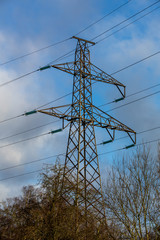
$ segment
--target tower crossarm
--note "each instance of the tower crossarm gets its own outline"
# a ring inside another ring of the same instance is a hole
[[[65,63],[53,65],[51,67],[55,68],[64,72],[68,73],[72,75],[75,75],[76,73],[74,69],[75,62],[69,62]]]
[[[73,117],[72,114],[72,109],[73,105],[69,104],[67,105],[65,105],[38,110],[36,111],[39,112],[56,117],[60,119],[65,120],[69,122],[77,122],[77,124],[81,118],[82,123],[88,123],[88,124],[92,122],[95,127],[100,127],[106,129],[107,131],[110,130],[114,132],[117,130],[120,131],[126,132],[129,136],[135,145],[136,141],[136,132],[118,120],[114,118],[110,115],[103,111],[97,107],[93,105],[92,104],[93,110],[93,112],[89,112],[86,108],[86,112],[88,113],[86,117],[78,116],[78,115]],[[66,127],[68,126],[67,124]]]
[[[120,82],[113,77],[102,70],[93,64],[91,62],[91,69],[92,75],[91,79],[95,81],[111,84],[116,86],[122,95],[124,99],[125,97],[125,85]]]
[[[91,62],[91,67],[92,75],[92,77],[93,75],[92,80],[99,81],[111,84],[116,85],[123,87],[125,87],[125,85],[124,85],[120,82],[114,78],[110,75],[105,72],[93,64]],[[94,77],[95,75],[95,79]]]
[[[74,69],[75,63],[76,62],[67,62],[69,63],[64,63],[60,64],[52,65],[52,67],[57,69],[75,76],[78,74],[81,74],[84,79],[89,77],[92,81],[94,81],[106,83],[113,85],[115,85],[118,89],[122,95],[123,98],[125,98],[125,85],[118,81],[110,75],[105,72],[96,66],[94,64],[90,63],[91,71],[88,71],[87,67],[85,66],[84,70],[80,69]]]
[[[135,145],[136,143],[136,132],[132,129],[110,115],[103,111],[97,107],[93,105],[93,113],[94,125],[97,127],[105,128],[107,130],[111,130],[115,131],[116,130],[126,132],[129,136]]]
[[[57,117],[57,118],[69,121],[71,118],[71,104],[67,104],[69,105],[65,105],[54,107],[43,109],[42,109],[36,111],[42,113],[49,115],[54,116],[52,117]]]

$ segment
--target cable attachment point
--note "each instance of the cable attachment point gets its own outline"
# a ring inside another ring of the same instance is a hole
[[[45,70],[49,68],[52,68],[50,67],[52,66],[49,65],[39,68],[39,71],[41,71]]]
[[[114,102],[118,102],[124,100],[124,97],[117,99],[114,100]]]
[[[58,130],[54,130],[49,133],[52,134],[57,133],[62,131],[64,129],[56,129]]]
[[[30,111],[23,114],[26,116],[33,114],[38,112],[37,111],[37,110],[32,110],[34,111]]]
[[[131,144],[133,145],[126,146],[125,149],[127,149],[131,148],[135,146],[135,144]]]

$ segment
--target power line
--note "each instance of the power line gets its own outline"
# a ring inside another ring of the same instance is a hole
[[[106,37],[102,39],[97,42],[98,43],[111,36],[117,32],[118,32],[128,26],[132,24],[136,21],[137,21],[143,17],[151,13],[159,8],[160,8],[160,7],[158,7],[154,9],[148,13],[142,16],[134,21],[130,23],[118,30]],[[11,80],[2,84],[0,84],[0,88],[1,87],[8,84],[18,80],[27,76],[40,70],[39,68],[38,70],[36,70],[21,76]],[[49,63],[48,64],[48,65],[53,63],[54,62],[62,59],[69,56],[73,53],[75,49],[72,49],[72,50],[61,56],[53,61]],[[157,1],[146,8],[137,13],[133,15],[129,18],[125,20],[118,24],[119,25],[126,21],[127,21],[134,16],[137,15],[142,12],[154,5],[158,3],[160,1]],[[117,26],[118,25],[114,25],[113,27],[109,29],[104,32],[103,33],[103,34],[105,33],[111,30]],[[95,38],[91,39],[93,40],[96,39],[98,37],[102,34],[97,35]]]
[[[141,90],[131,94],[130,93],[127,97],[126,95],[126,99],[128,97],[130,97],[143,92],[151,89],[156,87],[160,86],[160,84],[154,84],[156,85],[152,85],[152,86]]]
[[[97,44],[106,39],[110,37],[120,31],[124,29],[130,25],[131,25],[141,19],[155,11],[160,8],[160,7],[158,7],[145,14],[135,20],[121,28],[115,31],[109,35],[96,42],[96,44]]]
[[[72,56],[75,50],[75,48],[66,53],[62,55],[56,59],[48,63],[47,65],[53,64],[55,62],[63,59],[67,57]]]
[[[133,66],[150,58],[160,53],[160,51],[157,52],[142,59],[138,61],[123,68],[111,74],[112,75],[116,74],[127,69],[128,68]],[[21,78],[22,78],[31,74],[37,71],[36,69],[35,71],[33,71],[24,75],[21,76],[15,79],[13,79],[8,82],[1,84],[0,86],[3,86],[10,83],[20,79]],[[45,106],[49,104],[59,100],[71,94],[72,93],[69,93],[59,98],[49,102],[45,104],[38,107],[37,109],[41,107]],[[20,115],[4,120],[0,122],[0,123],[11,120],[18,117],[23,116],[23,115],[24,114]],[[155,87],[159,85],[158,83],[157,85],[155,85],[151,87],[140,91],[136,93],[133,93],[134,95],[141,92],[145,91],[153,87]],[[54,61],[61,59],[64,55],[65,56],[73,51],[73,50],[71,51],[55,60]]]
[[[2,87],[16,81],[21,79],[32,74],[41,70],[41,68],[40,68],[38,69],[37,69],[28,73],[25,74],[13,79],[8,81],[1,84],[0,83],[0,87]],[[75,49],[74,49],[70,51],[65,54],[64,54],[51,62],[47,64],[48,67],[48,65],[53,63],[64,58],[65,57],[71,56],[69,54],[73,52]]]
[[[19,176],[23,176],[21,175],[23,174],[19,175]],[[13,178],[12,176],[11,178]],[[39,170],[38,169],[38,171],[39,171]],[[32,171],[32,173],[33,173],[33,172]],[[25,175],[26,175],[26,174],[25,173]],[[14,177],[15,177],[15,176],[14,175]]]
[[[160,54],[160,51],[159,51],[155,52],[155,53],[148,56],[129,65],[118,70],[112,73],[111,72],[111,76],[112,76],[131,67],[136,65],[146,60],[159,54]],[[131,94],[125,97],[127,98],[135,95],[146,91],[150,89],[154,88],[160,85],[160,84],[155,84],[157,85],[154,85],[150,87],[144,89]],[[59,98],[49,102],[43,105],[38,107],[37,109],[38,109],[44,106],[49,105],[49,104],[59,100],[63,98],[72,94],[72,92],[69,93]],[[115,103],[115,101],[111,101],[111,102],[101,105],[100,106],[100,107],[103,106],[113,103]],[[159,93],[160,92],[157,92],[152,95]],[[93,84],[92,82],[92,85],[96,83],[95,81]],[[151,96],[149,95],[145,96],[147,97]]]
[[[37,107],[36,109],[38,110],[38,109],[50,104],[60,100],[63,99],[63,98],[68,96],[72,94],[72,92],[69,93],[64,95],[63,96],[51,101],[46,103],[42,105]]]
[[[131,94],[125,97],[125,99],[129,97],[133,96],[146,91],[159,86],[160,84],[157,84],[152,86],[141,90]],[[111,104],[116,103],[116,100],[109,102],[99,105],[99,107],[101,107]],[[149,95],[145,96],[143,97],[145,98],[151,96]],[[160,92],[156,92],[154,93],[152,94],[154,95],[158,93]],[[135,100],[133,101],[137,101],[137,99]],[[132,103],[131,101],[129,104]],[[141,99],[142,98],[139,99],[140,101]]]
[[[110,74],[112,75],[110,76],[112,76],[127,69],[140,63],[146,60],[148,60],[148,59],[157,55],[160,54],[160,51],[158,51],[148,56],[133,63],[114,72]],[[42,105],[35,109],[38,109],[45,106],[50,104],[51,103],[55,102],[68,96],[72,94],[72,92],[71,92],[67,94],[66,94],[61,97],[49,102],[44,104],[45,105]],[[160,84],[155,84],[157,85],[154,85],[145,89],[139,91],[131,94],[126,97],[126,98],[137,94],[140,93],[141,93],[155,87],[159,86]],[[110,102],[106,104],[103,104],[105,105],[110,104],[115,102],[116,101],[111,101],[113,102]],[[92,85],[97,83],[95,82],[93,83],[92,84]],[[99,105],[102,106],[103,106],[103,105]]]
[[[111,74],[111,76],[112,76],[131,67],[136,65],[150,58],[159,54],[160,54],[160,51],[157,52],[146,57],[127,66],[123,68],[120,68],[122,69],[116,71]],[[128,96],[125,97],[125,99],[129,97],[133,96],[146,91],[156,87],[160,86],[160,82],[159,84],[156,84],[149,87],[133,93],[128,95]],[[112,102],[109,102],[105,104],[100,105],[99,107],[100,107],[110,104],[115,103],[115,101],[110,101]]]
[[[15,61],[26,57],[38,52],[43,51],[41,50],[45,50],[54,46],[56,46],[67,41],[71,39],[72,38],[67,38],[63,40],[52,44],[41,48],[33,51],[31,52],[20,56],[7,61],[2,63],[0,63],[0,66],[2,66]]]
[[[16,81],[21,79],[32,74],[41,70],[41,68],[40,68],[38,69],[37,69],[28,73],[25,74],[13,79],[8,81],[1,84],[0,83],[0,87],[2,87]],[[48,65],[62,59],[67,56],[69,56],[67,55],[74,51],[74,49],[70,51],[65,54],[64,54],[56,59],[49,63]]]
[[[27,141],[37,138],[48,135],[48,134],[52,134],[52,131],[45,133],[35,136],[21,140],[14,142],[6,144],[7,145],[0,146],[0,149],[3,148],[13,145]]]
[[[158,142],[160,141],[160,139],[155,139],[157,140],[151,140],[144,143],[140,143],[135,145],[137,147],[142,145],[146,145],[151,143]],[[98,155],[104,155],[112,153],[123,150],[126,150],[126,147],[124,147],[122,148],[116,149],[112,151],[105,152]]]
[[[59,157],[59,156],[63,156],[65,154],[56,154],[58,155],[53,155],[46,157],[38,159],[28,162],[20,164],[9,166],[11,167],[5,167],[7,168],[0,169],[0,171],[4,171],[18,167],[27,165],[38,162],[52,158]]]
[[[0,168],[0,172],[3,171],[11,169],[22,166],[31,164],[37,162],[45,160],[53,157],[57,157],[63,155],[65,155],[65,153],[61,153],[61,154],[54,155],[43,158],[38,159],[25,163],[15,165],[1,169]],[[155,130],[160,129],[160,126],[156,127],[153,128],[149,129],[148,129],[138,132],[137,131],[137,135],[138,135],[148,132]],[[120,139],[128,138],[128,136],[125,136],[118,138],[113,141],[115,141],[122,140]],[[100,146],[98,145],[103,145],[103,143],[100,143],[96,145]]]
[[[112,73],[111,76],[116,74],[129,68],[148,59],[159,54],[160,52],[159,50],[158,52],[157,52],[146,57],[136,62],[125,67],[121,69],[116,71],[117,72]],[[28,73],[16,78],[2,84],[0,84],[0,88],[1,87],[5,85],[9,84],[20,79],[32,74],[38,71],[39,71],[39,69]],[[59,98],[49,102],[45,104],[38,107],[37,109],[41,107],[45,106],[49,104],[59,100],[65,97],[70,95],[71,93],[71,92],[67,94],[66,94],[63,96]],[[7,121],[9,120],[5,120],[3,121]],[[61,58],[60,56],[59,60]],[[56,61],[55,59],[54,61]]]
[[[134,14],[128,18],[115,25],[101,33],[102,34],[99,34],[95,37],[90,40],[92,41],[96,39],[101,36],[117,27],[131,19],[143,12],[155,5],[160,2],[159,0],[154,3],[145,8],[138,12]]]
[[[160,129],[160,126],[156,127],[145,130],[138,132],[135,133],[138,135],[148,132],[153,131],[159,129]],[[114,141],[122,140],[123,139],[128,138],[128,136],[125,136],[121,137],[114,139]],[[106,145],[102,143],[104,142],[97,144],[98,145]]]
[[[144,11],[151,7],[159,2],[159,0],[157,1],[156,2],[152,4],[140,11],[130,17],[119,23],[108,29],[102,33],[98,35],[91,40],[93,40],[97,38],[102,35],[118,26],[132,18]],[[0,88],[1,87],[16,81],[27,76],[36,72],[40,70],[40,69],[36,70],[35,70],[29,73],[28,73],[16,78],[4,83],[0,84]],[[124,27],[120,29],[108,36],[102,39],[97,42],[98,44],[101,40],[102,41],[107,38],[119,31],[123,29],[128,26],[134,22],[147,15],[159,8],[160,8],[159,6],[158,8],[154,9],[148,13],[138,19],[137,19],[131,23],[130,23]],[[72,50],[61,56],[53,61],[49,63],[48,64],[48,65],[53,63],[54,62],[62,59],[66,57],[68,57],[68,55],[72,55],[72,54],[75,50],[76,49],[72,49]],[[56,43],[54,44],[56,45],[68,40],[68,39],[72,39],[70,38],[68,38],[64,40]],[[36,51],[38,51],[37,49]]]
[[[70,51],[60,57],[61,58],[59,58],[55,60],[60,60],[69,56],[72,56],[74,51],[76,50],[74,49]],[[133,17],[133,16],[131,17],[130,18],[125,20],[126,21],[122,21],[121,23],[115,25],[109,29],[105,31],[105,33],[113,29],[119,25],[120,25],[124,22],[129,20],[129,19]],[[144,9],[139,12],[135,14],[135,16],[139,14],[149,8],[156,4],[157,4],[157,2],[153,4]],[[143,17],[156,10],[157,8],[148,13],[143,16]],[[131,1],[133,0],[129,0],[129,1],[121,6],[119,7],[121,7],[127,4]],[[91,41],[97,38],[99,35],[97,36],[92,39],[91,40]],[[53,61],[49,63],[50,64],[54,63],[53,62]],[[97,42],[96,43],[96,44],[100,42],[101,40]],[[121,29],[117,31],[119,31],[123,29],[124,27]],[[77,34],[74,35],[77,36],[80,32]],[[139,20],[138,18],[136,21]],[[132,24],[131,22],[129,25]],[[112,35],[115,33],[110,34]],[[99,22],[101,20],[100,18]],[[83,31],[82,29],[81,33]],[[116,30],[115,34],[117,32]],[[99,21],[95,22],[96,23]]]
[[[131,64],[125,67],[120,69],[121,70],[118,70],[112,73],[111,75],[114,75],[129,68],[142,62],[149,59],[150,58],[155,56],[159,54],[160,54],[160,51],[158,51],[146,57]]]
[[[159,0],[158,1],[152,4],[139,12],[138,12],[127,19],[123,21],[118,24],[117,24],[112,27],[108,29],[104,32],[102,34],[98,35],[92,39],[91,40],[91,41],[97,38],[101,35],[106,33],[107,32],[108,32],[113,29],[125,22],[137,15],[151,7],[159,2]],[[154,11],[160,8],[160,7],[158,7],[145,14],[139,18],[130,23],[116,31],[111,34],[103,39],[100,40],[95,43],[97,44],[107,38],[122,30],[128,26],[139,20],[148,15]],[[60,57],[61,58],[56,59],[56,61],[60,60],[62,60],[62,59],[73,55],[73,52],[76,50],[74,49],[70,51]],[[56,62],[54,61],[53,61],[48,64],[53,64],[51,63]],[[75,36],[78,35],[77,33]],[[131,1],[133,0],[129,0]]]
[[[17,175],[6,178],[2,179],[0,179],[0,181],[3,181],[15,178],[20,177],[31,174],[39,172],[43,171],[42,170],[41,168],[40,170],[36,170],[36,171],[29,172],[22,174]]]
[[[74,35],[76,36],[85,31],[91,27],[99,22],[105,18],[109,16],[120,9],[121,8],[123,7],[132,1],[133,0],[130,0],[126,2],[113,10],[105,15],[101,18],[91,24],[82,30],[80,31],[76,34]]]
[[[33,139],[38,138],[49,134],[52,132],[49,132],[35,136],[25,139],[21,140],[11,143],[10,143],[6,145],[0,146],[0,149],[6,147],[17,144],[18,143],[19,143]],[[132,101],[128,103],[124,104],[114,108],[107,111],[108,112],[115,110],[128,105],[143,99],[147,98],[156,94],[160,93],[160,91],[158,91],[154,93],[148,95]],[[25,132],[29,131],[31,130],[28,130]],[[105,105],[104,103],[103,106]],[[7,136],[6,138],[8,138]],[[3,139],[5,139],[4,137]]]
[[[8,139],[22,134],[27,133],[34,130],[41,128],[46,126],[60,121],[61,120],[57,120],[55,121],[54,121],[41,125],[27,130],[17,133],[11,135],[6,137],[0,138],[0,141]]]
[[[0,83],[0,87],[2,87],[16,81],[26,77],[27,76],[31,75],[32,74],[41,70],[41,68],[36,70],[35,70],[25,74],[13,79],[8,81],[1,84]],[[74,50],[70,51],[67,53],[58,58],[51,62],[49,63],[52,63],[58,60],[62,59],[67,56],[68,56],[69,53],[74,52],[72,51]]]
[[[34,71],[27,73],[16,78],[1,84],[0,83],[0,87],[2,87],[16,81],[30,75],[38,71],[39,70],[34,70]]]
[[[112,73],[111,72],[111,76],[116,74],[127,69],[140,63],[146,60],[159,54],[160,54],[160,51],[158,51],[146,57],[131,64],[116,71]],[[71,92],[69,93],[68,93],[64,95],[59,98],[53,100],[42,105],[37,107],[36,109],[38,109],[45,106],[64,98],[72,94],[72,92]],[[139,93],[141,93],[155,87],[159,86],[160,84],[155,84],[157,85],[154,85],[145,89],[139,91],[131,94],[125,98],[138,94]],[[24,114],[23,114],[13,117],[0,121],[0,123],[2,123],[10,120],[15,119],[19,117],[24,116]],[[114,102],[113,100],[112,102],[110,102],[106,104],[100,105],[101,106],[106,105],[111,103],[115,103]],[[95,82],[96,83],[91,83],[93,84],[97,83]]]
[[[111,72],[111,76],[116,74],[127,69],[140,63],[146,60],[159,54],[160,54],[160,51],[158,51],[146,57],[131,64],[116,71],[112,73]],[[55,102],[68,96],[72,94],[72,92],[69,93],[64,95],[59,98],[56,99],[38,107],[35,109],[38,109],[45,106],[50,104],[51,103]],[[154,85],[150,87],[139,91],[129,95],[129,96],[126,97],[126,98],[137,94],[148,90],[155,87],[159,86],[160,84],[155,84],[157,85]],[[114,103],[114,101],[113,101],[109,103],[106,104]],[[92,83],[92,85],[97,83],[95,82],[96,83]],[[101,106],[103,106],[102,104]]]
[[[138,99],[136,99],[132,101],[119,106],[111,109],[106,112],[109,112],[115,110],[128,105],[136,102],[149,97],[157,94],[160,93],[160,91],[156,91],[158,92],[152,93],[150,94],[145,96]],[[103,104],[103,106],[108,104],[106,103],[107,104]]]
[[[0,124],[8,121],[13,120],[20,117],[24,115],[25,114],[20,114],[22,115],[18,115],[4,120],[0,121]]]
[[[2,66],[7,64],[18,60],[34,54],[36,53],[47,49],[58,45],[67,41],[71,39],[72,38],[67,38],[65,39],[52,44],[46,46],[41,48],[25,54],[18,57],[14,58],[2,63],[0,63],[0,66]],[[109,16],[120,9],[121,8],[128,4],[128,3],[132,1],[133,0],[130,0],[125,3],[114,9],[110,12],[106,14],[101,18],[89,25],[74,35],[76,36],[85,31],[102,20],[107,17]],[[57,60],[59,60],[58,58]]]
[[[24,176],[30,174],[40,172],[44,169],[40,169],[35,171],[25,173],[23,174],[13,176],[1,179],[0,180],[0,181],[4,181],[15,178]],[[121,148],[110,151],[99,154],[99,156],[105,155],[116,152],[124,150],[126,150],[126,147],[122,147],[124,148]],[[148,144],[156,142],[159,142],[160,140],[160,139],[155,139],[157,140],[146,141],[148,142],[136,144],[136,146],[139,146]]]

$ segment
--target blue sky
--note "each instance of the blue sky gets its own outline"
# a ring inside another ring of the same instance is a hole
[[[0,63],[33,51],[72,36],[120,5],[127,1],[85,0],[35,0],[34,2],[29,0],[22,1],[18,0],[0,0]],[[91,61],[96,65],[105,71],[110,74],[122,68],[155,52],[160,50],[160,31],[159,18],[160,8],[154,12],[141,20],[91,48]],[[18,81],[0,88],[0,121],[33,109],[40,105],[60,97],[66,94],[72,90],[72,77],[52,69],[36,73]],[[68,132],[66,129],[64,132],[51,136],[46,136],[0,149],[1,168],[3,168],[60,153],[65,152]],[[144,130],[160,126],[159,121],[160,114],[159,103],[159,93],[148,98],[110,112],[110,114],[138,132]],[[0,66],[0,84],[15,78],[43,66],[76,47],[76,40],[70,40],[64,43],[8,64]],[[160,72],[159,67],[160,56],[158,55],[113,76],[127,86],[127,95],[159,83]],[[96,24],[78,36],[91,40],[94,37],[107,29],[131,16],[131,15],[155,2],[151,0],[133,0],[115,13]],[[34,114],[36,115],[20,118],[0,124],[1,134],[1,138],[17,133],[54,121],[51,117],[40,114]],[[26,176],[0,182],[1,200],[19,193],[21,187],[26,184],[35,184],[37,181],[37,174],[32,174]],[[119,97],[118,91],[113,87],[100,83],[93,87],[94,103],[98,105],[111,101]],[[40,169],[42,168],[44,162],[49,163],[53,163],[55,159],[46,160],[41,162],[0,172],[0,179]],[[15,137],[0,141],[0,146],[43,133],[61,127],[60,122],[58,122]],[[129,98],[120,103],[104,106],[102,109],[106,111],[138,98],[142,97],[160,90],[160,86]],[[99,157],[102,177],[105,177],[105,171],[110,165],[117,154],[110,154]],[[98,147],[98,152],[101,153],[116,149],[130,144],[129,140],[125,139],[105,146]],[[159,138],[159,130],[154,131],[137,136],[137,142],[147,141]],[[104,131],[96,131],[97,137],[97,143],[101,142],[108,137]],[[71,95],[51,105],[55,106],[71,102]],[[72,61],[74,55],[62,61]],[[151,146],[154,151],[157,147],[156,143]],[[124,136],[117,133],[117,137]]]

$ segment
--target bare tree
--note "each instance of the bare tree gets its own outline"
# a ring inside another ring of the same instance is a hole
[[[120,230],[119,239],[132,239],[136,240],[143,239],[149,240],[150,239],[160,239],[159,237],[158,226],[160,226],[159,211],[159,204],[157,196],[157,191],[160,181],[158,177],[157,164],[158,158],[153,158],[149,150],[144,147],[136,150],[131,157],[124,157],[115,164],[109,174],[107,179],[107,183],[105,189],[105,200],[106,210],[108,221],[116,226]]]

